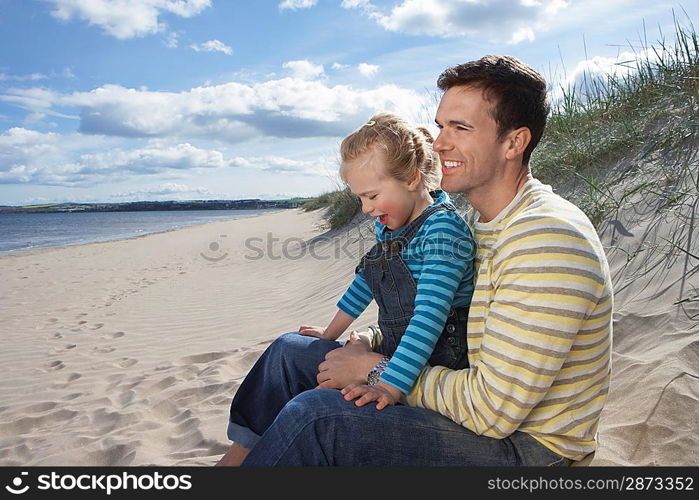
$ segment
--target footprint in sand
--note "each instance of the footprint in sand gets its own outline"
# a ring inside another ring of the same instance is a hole
[[[229,356],[229,354],[225,352],[210,352],[188,356],[181,358],[174,363],[182,365],[187,365],[203,363],[208,363]]]
[[[104,325],[104,323],[97,323],[90,327],[91,330],[96,330],[101,329]]]
[[[60,360],[56,360],[45,363],[44,366],[45,368],[50,371],[56,371],[65,368],[65,364]]]
[[[52,410],[58,406],[58,402],[42,402],[38,403],[32,404],[21,409],[21,412],[25,414],[29,413],[30,414],[42,413],[47,411]]]
[[[108,347],[94,347],[92,348],[92,352],[101,354],[105,354],[110,353],[116,350],[116,348],[111,346],[106,346]]]
[[[103,339],[115,339],[123,337],[126,334],[122,331],[118,331],[116,332],[108,333],[102,336]]]
[[[119,360],[116,364],[116,366],[123,368],[128,368],[138,363],[138,360],[124,357]]]
[[[81,378],[83,376],[79,373],[69,373],[62,381],[58,381],[50,386],[53,389],[64,389],[68,387],[72,382]]]
[[[127,390],[119,395],[117,398],[117,401],[122,407],[125,406],[133,401],[136,395],[136,393],[135,392],[131,390]]]
[[[51,348],[48,352],[49,356],[54,356],[60,354],[62,354],[77,347],[77,345],[75,344],[68,344],[61,348]]]

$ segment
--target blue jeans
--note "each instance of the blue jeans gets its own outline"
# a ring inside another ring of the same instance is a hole
[[[526,433],[516,432],[503,440],[480,436],[432,410],[396,405],[377,410],[373,403],[360,407],[345,399],[338,390],[312,390],[316,385],[317,368],[329,351],[341,347],[339,343],[291,333],[283,335],[273,342],[253,367],[239,388],[232,402],[228,438],[251,450],[242,465],[255,466],[474,466],[534,466],[569,465],[571,461],[552,452]]]

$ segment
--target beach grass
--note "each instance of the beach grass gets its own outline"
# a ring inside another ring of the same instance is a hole
[[[682,22],[675,17],[675,33],[671,41],[662,34],[654,44],[629,45],[629,51],[635,56],[618,63],[618,72],[602,77],[584,74],[581,82],[560,89],[561,96],[554,104],[544,137],[532,158],[532,169],[536,177],[566,193],[597,225],[636,194],[647,194],[658,198],[658,210],[667,210],[697,196],[699,184],[697,169],[697,139],[699,102],[699,40],[690,19]]]
[[[349,224],[359,211],[361,207],[361,203],[358,197],[352,193],[348,187],[344,187],[333,191],[325,193],[304,203],[301,207],[306,211],[310,211],[325,208],[327,209],[325,216],[330,226],[330,229],[335,229],[343,227]]]

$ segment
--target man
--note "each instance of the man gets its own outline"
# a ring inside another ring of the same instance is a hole
[[[336,345],[312,343],[290,334],[273,343],[255,367],[259,393],[247,388],[231,412],[230,436],[237,442],[219,463],[251,465],[567,465],[595,451],[599,415],[607,397],[610,377],[612,288],[606,257],[592,224],[581,211],[532,177],[528,161],[544,130],[548,110],[545,81],[536,71],[512,57],[489,57],[447,69],[437,81],[443,95],[435,117],[440,133],[433,145],[443,164],[443,190],[465,193],[474,209],[471,223],[478,248],[476,260],[476,285],[468,320],[469,369],[451,370],[441,366],[425,367],[403,404],[375,410],[373,390],[367,384],[367,375],[382,357],[357,342],[338,350]]]

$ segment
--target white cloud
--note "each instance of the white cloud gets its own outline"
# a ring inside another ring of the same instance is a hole
[[[231,160],[231,166],[255,169],[281,174],[296,173],[312,175],[325,175],[330,170],[335,170],[337,166],[334,161],[326,158],[310,161],[296,160],[275,156],[269,156],[267,157],[251,157],[249,158],[237,157]]]
[[[37,81],[42,80],[47,78],[47,76],[41,73],[34,73],[26,75],[9,75],[4,73],[0,73],[0,81],[13,81],[20,82],[33,81]]]
[[[343,64],[336,62],[334,62],[331,67],[334,70],[340,70],[345,69],[351,67],[348,65]]]
[[[221,52],[227,55],[233,55],[233,49],[222,42],[216,39],[204,42],[200,44],[193,44],[189,47],[198,52]]]
[[[317,4],[317,0],[283,0],[278,6],[279,10],[292,10],[303,9],[312,7]]]
[[[294,77],[304,80],[311,80],[320,76],[324,73],[324,69],[323,65],[316,65],[306,60],[296,60],[283,63],[283,68],[291,70]]]
[[[194,197],[209,197],[212,195],[211,191],[203,187],[192,187],[180,183],[168,182],[149,188],[113,194],[111,198],[116,200],[127,201],[162,199],[172,200],[173,199],[191,199]]]
[[[183,143],[163,149],[149,146],[149,147],[125,151],[117,149],[106,152],[102,152],[80,155],[77,164],[81,173],[94,173],[118,170],[120,173],[131,172],[142,174],[150,174],[172,169],[185,170],[196,168],[221,168],[229,166],[222,153],[216,150],[206,150],[195,147],[188,143]]]
[[[70,79],[76,79],[77,77],[73,72],[71,68],[70,67],[66,67],[60,74],[63,78]]]
[[[113,144],[103,138],[78,134],[43,133],[19,127],[15,127],[0,135],[0,184],[21,184],[26,183],[70,186],[89,185],[101,182],[112,181],[156,174],[168,174],[176,176],[194,170],[232,167],[232,162],[217,150],[201,149],[186,143],[167,146],[152,146],[127,150],[116,147],[109,148]]]
[[[393,85],[384,85],[371,89],[360,89],[345,85],[328,86],[324,81],[288,77],[258,83],[246,84],[231,82],[219,85],[204,86],[178,93],[131,89],[116,85],[105,85],[88,92],[78,92],[63,94],[44,89],[11,89],[0,95],[0,100],[22,107],[33,113],[38,112],[53,116],[68,116],[67,111],[79,114],[81,132],[108,136],[152,138],[161,137],[187,141],[198,138],[235,143],[260,135],[286,138],[344,136],[378,110],[392,111],[408,117],[414,116],[416,110],[422,109],[429,98],[414,91]]]
[[[56,7],[51,13],[57,19],[68,21],[77,18],[102,28],[106,33],[119,39],[126,39],[145,36],[159,32],[164,29],[164,25],[159,18],[164,13],[170,13],[187,18],[198,14],[210,6],[212,0],[141,0],[137,1],[129,0],[47,0]]]
[[[169,32],[163,42],[167,48],[177,48],[179,44],[179,36],[177,32]]]
[[[324,176],[337,167],[331,159],[298,160],[277,156],[241,157],[230,157],[220,150],[200,148],[188,143],[166,144],[157,140],[144,147],[129,149],[114,147],[114,143],[98,137],[73,134],[44,133],[16,126],[0,135],[0,184],[25,184],[70,186],[77,187],[138,179],[139,184],[154,176],[160,179],[174,179],[200,176],[205,170],[239,168],[253,169],[282,174],[298,174]],[[126,194],[162,194],[203,192],[201,188],[193,189],[175,181],[161,185],[157,190],[151,189]]]
[[[359,71],[364,77],[371,78],[376,75],[380,68],[379,65],[374,65],[365,63],[361,63],[357,66]]]
[[[357,9],[361,8],[369,11],[376,10],[369,0],[342,0],[341,6],[346,9]]]
[[[536,31],[546,29],[552,18],[569,5],[566,0],[491,0],[481,1],[469,0],[465,1],[441,0],[404,0],[387,12],[383,12],[377,5],[367,0],[343,0],[341,6],[346,9],[359,9],[367,16],[389,31],[415,35],[437,36],[446,38],[485,35],[495,38],[502,37],[502,33],[511,33],[509,43],[516,43],[526,40],[533,41]]]
[[[0,94],[0,101],[4,101],[28,110],[34,113],[42,113],[46,115],[72,119],[78,119],[78,116],[65,114],[58,111],[54,108],[60,99],[60,94],[48,89],[35,87],[23,89],[9,88],[4,94]]]

